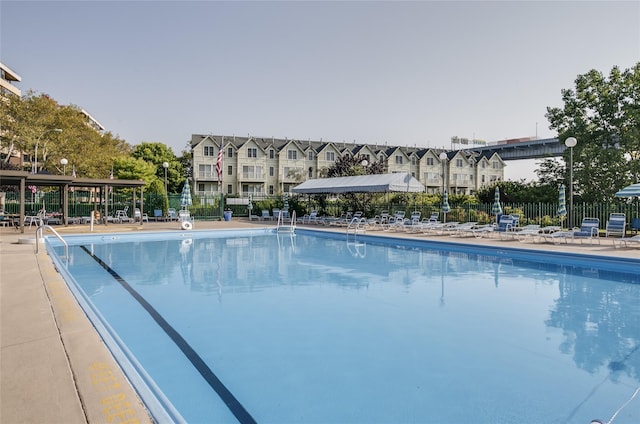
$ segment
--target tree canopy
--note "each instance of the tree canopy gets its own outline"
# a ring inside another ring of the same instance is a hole
[[[606,202],[612,200],[616,191],[629,184],[639,182],[640,176],[640,62],[630,69],[622,71],[614,66],[607,77],[597,70],[592,70],[583,75],[579,75],[575,81],[575,88],[561,90],[564,107],[548,107],[546,116],[551,124],[550,128],[558,131],[558,138],[563,141],[570,137],[577,138],[577,144],[573,149],[573,176],[575,192],[583,202]],[[569,163],[569,148],[565,153],[565,162]],[[565,171],[565,183],[568,183],[567,172]]]
[[[100,133],[88,124],[87,116],[77,106],[62,106],[47,95],[29,92],[23,96],[7,96],[0,104],[0,114],[3,118],[3,130],[0,134],[0,142],[11,152],[4,160],[9,161],[12,155],[20,152],[29,155],[32,165],[38,164],[38,172],[59,173],[64,172],[59,160],[63,158],[68,160],[67,171],[74,168],[78,177],[99,178],[108,178],[114,159],[129,156],[132,147],[124,141],[108,132]],[[36,146],[38,151],[36,156]]]

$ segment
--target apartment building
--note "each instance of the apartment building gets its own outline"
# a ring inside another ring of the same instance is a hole
[[[21,90],[13,84],[16,82],[21,82],[21,77],[7,66],[0,62],[0,89],[1,95],[5,95],[8,93],[19,96],[21,95]]]
[[[290,140],[286,139],[193,134],[191,140],[194,191],[200,195],[228,194],[244,196],[251,195],[278,195],[289,191],[293,187],[309,179],[321,178],[323,172],[340,158],[346,155],[361,157],[369,162],[383,161],[387,173],[408,172],[425,185],[428,193],[440,193],[444,189],[457,194],[472,194],[481,187],[503,179],[504,173],[504,162],[497,153],[482,154],[468,150],[445,151],[446,158],[440,159],[441,149],[380,146],[376,145],[339,142]],[[220,147],[223,151],[221,182],[217,179],[216,164]]]

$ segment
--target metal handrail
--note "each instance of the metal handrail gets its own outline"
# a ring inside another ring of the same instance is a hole
[[[294,209],[291,216],[290,225],[285,225],[283,220],[284,220],[282,211],[281,210],[278,214],[278,218],[276,230],[277,232],[283,230],[281,231],[291,232],[295,232],[296,213]]]
[[[49,225],[45,224],[39,226],[36,232],[36,239],[35,244],[36,248],[35,249],[36,253],[39,253],[39,241],[45,228],[51,230],[57,238],[61,241],[65,248],[65,258],[68,262],[69,255],[68,250],[68,245],[66,241],[62,238],[56,230]]]

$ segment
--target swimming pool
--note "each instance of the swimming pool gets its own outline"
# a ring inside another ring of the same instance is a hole
[[[60,271],[157,420],[196,423],[225,422],[427,422],[450,423],[485,422],[548,422],[587,423],[596,418],[606,420],[619,410],[614,423],[640,422],[640,395],[627,404],[640,382],[640,278],[636,261],[491,248],[366,236],[345,240],[345,235],[301,230],[293,237],[264,230],[119,234],[104,236],[68,236],[69,261],[58,241],[47,236],[47,244]]]

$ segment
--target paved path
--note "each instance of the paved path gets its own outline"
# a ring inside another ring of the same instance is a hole
[[[35,238],[35,227],[21,234],[10,228],[0,228],[0,340],[1,344],[0,423],[152,423],[148,413],[96,332],[87,319],[43,249],[36,255],[33,244],[19,244],[21,238]],[[640,260],[640,247],[616,249],[610,240],[602,240],[601,244],[574,243],[558,245],[547,243],[522,243],[516,240],[511,241],[416,234],[397,232],[372,231],[368,233],[388,237],[405,237],[471,244],[571,252],[632,258]],[[160,222],[141,225],[115,224],[94,227],[94,233],[133,231],[181,231],[177,222]],[[274,222],[235,220],[228,222],[196,222],[195,229],[246,228],[258,225],[274,226]],[[90,227],[86,226],[55,227],[62,235],[72,233],[87,233]],[[344,228],[315,226],[309,228],[345,232]]]

